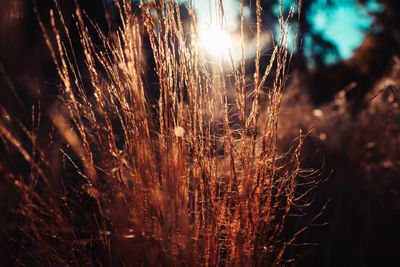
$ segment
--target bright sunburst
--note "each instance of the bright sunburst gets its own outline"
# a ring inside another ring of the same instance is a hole
[[[215,25],[202,25],[200,28],[200,42],[201,46],[205,51],[206,55],[211,57],[218,58],[227,59],[229,56],[229,51],[232,47],[231,46],[232,41],[229,33],[220,27]]]

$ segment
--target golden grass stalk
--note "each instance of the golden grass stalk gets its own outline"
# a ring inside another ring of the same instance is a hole
[[[131,1],[114,1],[122,23],[116,32],[106,35],[86,17],[77,4],[75,15],[86,67],[89,74],[89,85],[84,83],[77,65],[71,39],[61,11],[56,2],[56,13],[51,9],[52,34],[40,23],[60,78],[60,105],[52,110],[51,119],[72,151],[63,151],[65,160],[73,163],[76,176],[81,179],[78,185],[65,186],[62,177],[48,177],[46,170],[52,167],[37,163],[32,165],[39,172],[35,179],[61,180],[39,186],[46,193],[33,197],[26,203],[34,207],[26,216],[29,230],[23,232],[38,244],[47,244],[41,248],[53,252],[44,256],[37,249],[31,257],[40,263],[123,265],[279,265],[283,263],[286,249],[294,240],[293,236],[285,241],[283,234],[287,218],[303,197],[298,191],[299,186],[301,137],[293,153],[284,158],[278,152],[277,143],[278,117],[283,89],[287,80],[288,64],[287,35],[295,8],[301,2],[296,2],[286,18],[281,14],[281,37],[272,54],[268,68],[260,70],[262,18],[260,0],[256,1],[257,48],[254,73],[245,74],[243,0],[241,4],[241,31],[242,53],[240,68],[236,68],[231,57],[229,69],[222,59],[208,63],[199,44],[195,13],[189,8],[189,18],[183,21],[177,1],[158,1],[140,4],[139,12],[133,12]],[[154,59],[159,95],[155,108],[150,104],[148,84],[146,64],[144,44],[146,37],[150,41],[150,58]],[[17,147],[27,161],[31,161],[29,154],[1,123],[0,132],[10,143]],[[94,30],[102,42],[101,48],[95,46],[90,33]],[[75,217],[85,217],[91,223],[85,228]],[[86,210],[77,205],[84,199],[92,203]],[[20,189],[26,194],[34,194],[36,188]],[[273,80],[273,88],[264,88],[267,79]],[[55,242],[62,244],[60,250],[50,245]],[[220,2],[220,19],[223,24],[223,8]],[[265,94],[267,101],[262,104],[260,96]]]

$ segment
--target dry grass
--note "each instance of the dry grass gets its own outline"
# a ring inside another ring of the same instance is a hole
[[[299,211],[306,203],[308,189],[313,187],[313,180],[301,171],[299,158],[302,141],[301,132],[296,147],[286,155],[279,155],[277,147],[278,119],[283,89],[286,83],[290,56],[287,49],[287,32],[294,13],[280,20],[282,31],[281,38],[272,53],[269,65],[266,70],[260,70],[261,46],[261,9],[259,0],[255,2],[257,12],[255,73],[245,73],[245,60],[243,55],[239,68],[232,61],[216,60],[210,63],[199,46],[194,13],[189,9],[189,18],[183,23],[177,2],[157,1],[151,4],[141,4],[139,11],[133,12],[130,1],[115,2],[122,24],[118,31],[106,36],[85,16],[80,8],[76,9],[76,24],[80,34],[85,63],[89,76],[89,83],[83,82],[67,27],[60,8],[51,11],[52,32],[47,32],[45,24],[41,26],[60,78],[60,103],[51,112],[49,116],[65,143],[62,150],[63,171],[55,172],[55,159],[46,154],[46,148],[37,145],[39,111],[33,112],[34,127],[32,131],[25,131],[32,145],[29,149],[12,135],[5,121],[0,123],[0,133],[7,149],[16,148],[30,165],[29,178],[14,172],[8,172],[7,178],[16,187],[21,199],[17,213],[23,217],[20,227],[24,241],[21,246],[31,250],[19,254],[16,261],[20,264],[71,265],[248,265],[280,265],[284,263],[286,250],[307,226],[301,226],[288,237],[284,232],[288,216]],[[148,85],[144,44],[145,38],[149,39],[160,97],[152,107]],[[100,48],[94,45],[89,29],[95,29],[103,43]],[[266,90],[264,85],[268,78],[274,86]],[[54,145],[56,132],[51,132],[50,145]],[[242,18],[242,45],[244,37]]]

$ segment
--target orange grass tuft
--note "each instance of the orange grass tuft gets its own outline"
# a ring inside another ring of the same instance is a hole
[[[287,49],[287,33],[298,1],[286,18],[280,17],[282,34],[272,53],[269,65],[265,70],[260,70],[261,46],[261,13],[260,0],[256,1],[257,50],[253,78],[245,71],[244,55],[238,69],[231,59],[229,68],[221,61],[208,62],[199,46],[195,14],[188,5],[189,17],[184,23],[177,1],[158,1],[140,4],[139,12],[133,12],[130,1],[114,1],[123,24],[118,30],[106,36],[77,6],[75,16],[89,78],[89,85],[83,83],[70,37],[59,6],[50,12],[52,28],[51,34],[41,22],[42,29],[60,78],[60,103],[49,116],[67,145],[62,151],[64,165],[72,165],[75,180],[66,185],[67,169],[60,177],[51,175],[51,160],[45,157],[34,157],[11,134],[4,123],[0,124],[0,132],[4,142],[14,145],[33,168],[29,184],[19,175],[9,176],[23,196],[19,211],[25,219],[21,227],[24,236],[32,243],[30,256],[21,257],[20,262],[27,258],[38,264],[105,265],[206,265],[282,265],[286,259],[285,251],[306,227],[300,227],[298,232],[288,238],[283,235],[288,215],[305,205],[305,190],[300,190],[305,178],[300,166],[301,133],[298,144],[291,154],[279,155],[277,147],[278,117],[283,90],[286,83],[290,56]],[[148,87],[144,42],[147,37],[151,47],[151,56],[154,60],[159,94],[156,106],[152,106]],[[96,31],[102,42],[101,47],[95,46],[89,31],[90,27]],[[264,86],[267,79],[273,80],[273,87],[266,92]],[[33,153],[45,154],[44,148],[34,147]],[[241,39],[244,44],[242,0]],[[313,187],[312,178],[307,177],[309,187]],[[261,94],[267,102],[261,104]],[[223,9],[220,5],[220,10],[222,23]]]

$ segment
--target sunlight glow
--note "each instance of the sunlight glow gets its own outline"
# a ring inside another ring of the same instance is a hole
[[[232,41],[230,36],[228,32],[224,30],[220,27],[213,25],[209,26],[203,25],[200,29],[200,43],[201,47],[205,50],[207,56],[211,56],[215,58],[222,59],[228,59]]]
[[[222,60],[225,66],[230,65],[231,55],[234,66],[238,67],[241,61],[243,52],[244,59],[254,58],[256,54],[256,35],[251,33],[245,32],[245,40],[243,40],[243,51],[242,50],[242,42],[240,34],[240,19],[241,13],[240,4],[240,0],[198,0],[192,2],[197,16],[198,36],[199,44],[203,50],[207,60]],[[271,47],[273,37],[271,31],[264,29],[261,33],[261,48],[262,52]],[[245,21],[251,21],[251,8],[245,5],[243,12]],[[223,4],[224,10],[222,19],[217,7],[219,3]]]

